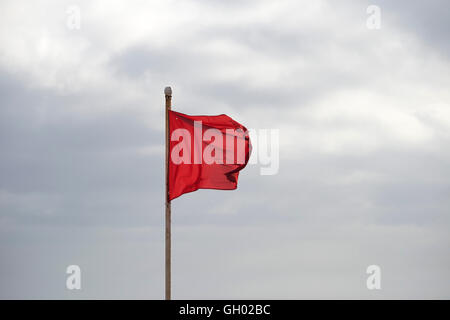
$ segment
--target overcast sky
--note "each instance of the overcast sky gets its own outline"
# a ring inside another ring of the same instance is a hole
[[[448,1],[188,1],[0,1],[0,298],[164,298],[164,86],[173,86],[173,109],[188,114],[226,114],[251,129],[280,129],[280,167],[277,175],[261,176],[259,165],[250,165],[241,172],[237,191],[200,190],[173,200],[173,299],[272,298],[450,298],[450,57],[449,48],[450,13]],[[66,290],[66,266],[78,264],[82,271],[82,290]],[[366,289],[366,267],[373,264],[381,266],[381,290]],[[381,29],[368,29],[366,8],[373,3],[381,8]],[[81,28],[69,28],[72,15],[71,6],[80,9]]]

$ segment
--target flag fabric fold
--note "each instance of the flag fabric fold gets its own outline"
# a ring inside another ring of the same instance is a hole
[[[169,190],[168,199],[172,200],[183,194],[201,189],[210,189],[231,190],[237,188],[239,172],[247,165],[251,152],[251,144],[247,129],[242,125],[226,115],[206,116],[193,116],[169,110]]]

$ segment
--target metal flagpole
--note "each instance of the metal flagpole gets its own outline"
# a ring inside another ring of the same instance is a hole
[[[166,186],[165,197],[165,299],[170,301],[171,297],[171,203],[169,199],[169,151],[170,147],[169,126],[169,112],[171,108],[172,91],[171,87],[167,87],[164,89],[165,99],[165,105],[166,113],[165,111],[166,126],[165,143],[166,147],[165,160]]]

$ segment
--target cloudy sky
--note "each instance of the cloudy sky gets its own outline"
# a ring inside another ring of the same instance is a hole
[[[173,200],[173,297],[178,299],[311,298],[450,298],[450,86],[449,3],[445,1],[166,1],[0,1],[0,298],[127,298],[162,299],[164,295],[164,86],[173,86],[173,109],[188,114],[227,114],[250,129],[280,129],[280,167],[277,175],[261,176],[259,164],[250,165],[241,174],[237,191],[200,190]],[[66,267],[75,263],[82,269],[82,290],[66,290]],[[366,289],[366,267],[374,264],[381,267],[381,290]],[[367,6],[374,4],[381,9],[380,29],[367,28]],[[73,28],[73,14],[80,10],[80,28]]]

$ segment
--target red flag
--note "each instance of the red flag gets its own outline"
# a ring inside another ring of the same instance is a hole
[[[169,154],[169,201],[183,194],[201,189],[212,189],[231,190],[237,188],[239,171],[246,167],[251,151],[251,144],[247,129],[243,126],[226,115],[208,116],[192,116],[169,110],[169,137],[170,141]]]

